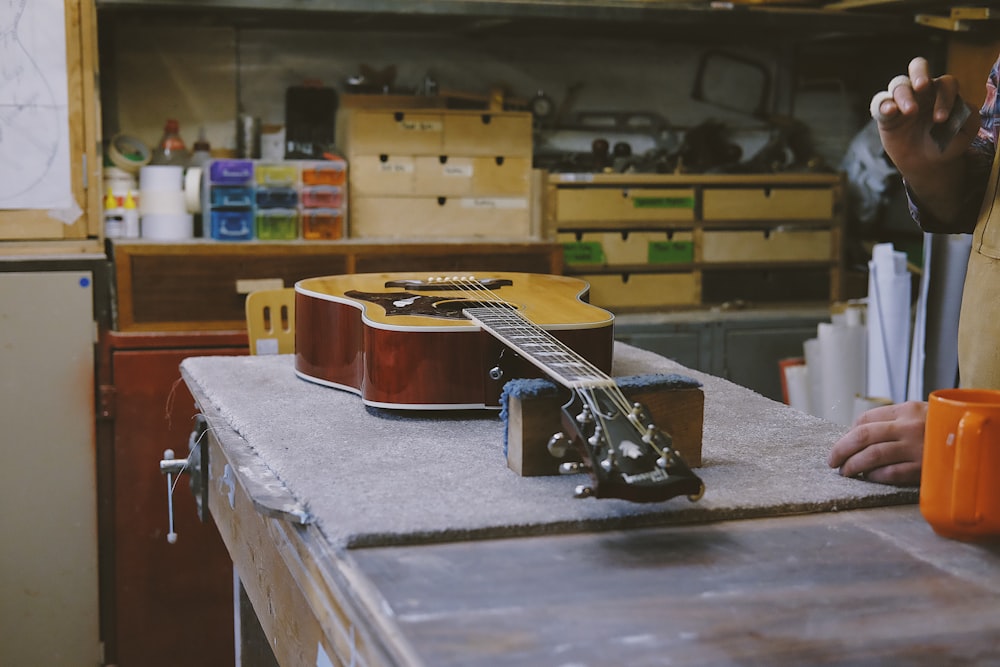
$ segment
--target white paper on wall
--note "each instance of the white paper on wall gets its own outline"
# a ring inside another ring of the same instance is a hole
[[[65,25],[65,8],[62,0],[34,0],[26,3],[16,3],[0,12],[0,157],[0,209],[70,209],[73,205],[70,165],[68,87],[65,38],[59,29]]]

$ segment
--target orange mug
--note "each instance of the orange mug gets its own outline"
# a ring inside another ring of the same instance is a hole
[[[1000,537],[1000,390],[976,389],[942,389],[931,393],[928,400],[919,501],[921,513],[937,534],[949,538],[970,541]]]

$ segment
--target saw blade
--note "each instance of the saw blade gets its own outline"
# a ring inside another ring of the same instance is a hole
[[[940,151],[944,151],[961,129],[971,113],[970,109],[960,97],[957,97],[948,118],[944,122],[935,124],[930,131],[930,135],[937,145]]]

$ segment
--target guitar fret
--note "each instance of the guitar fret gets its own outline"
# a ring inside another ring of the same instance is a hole
[[[580,359],[547,331],[541,329],[505,304],[496,304],[501,307],[479,307],[466,309],[465,313],[499,339],[507,343],[527,359],[568,387],[596,387],[615,384],[613,380],[596,370],[585,361]]]

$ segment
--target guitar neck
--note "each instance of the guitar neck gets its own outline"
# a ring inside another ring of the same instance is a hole
[[[560,341],[551,334],[523,316],[514,309],[503,305],[467,308],[462,312],[478,325],[559,383],[570,389],[596,388],[615,385],[614,380]]]

